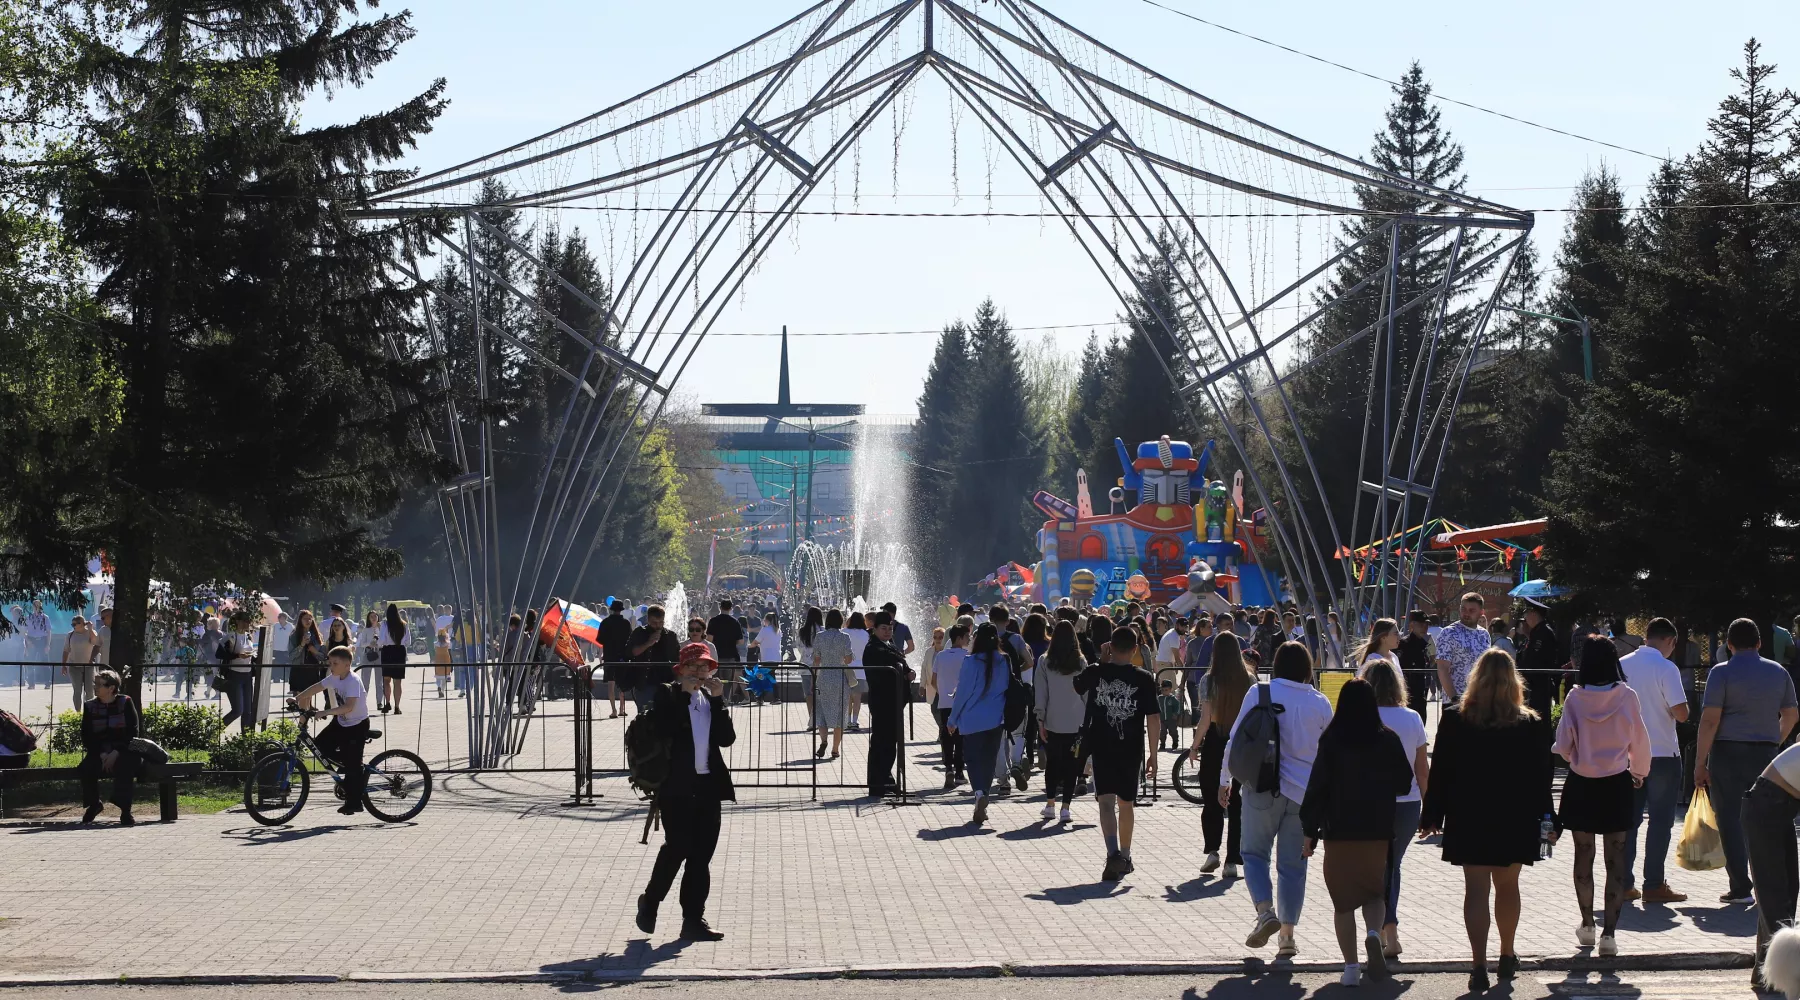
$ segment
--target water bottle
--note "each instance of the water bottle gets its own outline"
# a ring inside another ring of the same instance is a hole
[[[1550,859],[1553,855],[1553,836],[1555,829],[1553,818],[1551,814],[1545,814],[1540,823],[1540,860]]]

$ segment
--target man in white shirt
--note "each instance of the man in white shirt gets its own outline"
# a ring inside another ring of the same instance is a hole
[[[1644,722],[1649,732],[1652,761],[1649,775],[1634,793],[1634,825],[1624,847],[1625,881],[1629,898],[1665,904],[1685,901],[1689,897],[1670,888],[1664,876],[1664,865],[1683,779],[1682,760],[1675,724],[1687,721],[1690,708],[1677,665],[1670,659],[1679,635],[1671,620],[1658,617],[1650,622],[1642,645],[1619,661],[1627,684],[1637,694]],[[1637,842],[1637,829],[1648,810],[1650,828],[1645,837],[1644,879],[1641,892],[1635,888],[1633,871]]]
[[[1461,698],[1476,660],[1492,645],[1492,637],[1480,621],[1484,606],[1484,599],[1479,593],[1471,592],[1463,594],[1460,604],[1460,620],[1438,630],[1434,637],[1440,686],[1446,697],[1453,702]]]
[[[1251,688],[1245,697],[1225,748],[1224,759],[1230,762],[1239,726],[1260,701],[1260,689],[1266,686],[1272,702],[1283,707],[1277,721],[1280,738],[1280,789],[1269,793],[1240,785],[1242,801],[1241,846],[1245,883],[1257,911],[1255,925],[1245,944],[1260,949],[1279,928],[1278,958],[1295,955],[1294,930],[1304,902],[1307,863],[1303,854],[1305,837],[1299,813],[1321,736],[1332,718],[1332,703],[1312,685],[1311,657],[1300,647],[1283,645],[1274,657],[1271,682]],[[1229,808],[1232,777],[1229,766],[1221,769],[1219,802]],[[1271,882],[1270,855],[1275,851],[1279,893]]]
[[[1181,666],[1183,644],[1188,632],[1188,620],[1184,617],[1176,619],[1173,625],[1164,632],[1158,642],[1155,657],[1159,679],[1170,679],[1162,676],[1161,671],[1166,669],[1173,670]]]
[[[283,612],[278,615],[277,622],[271,627],[270,636],[274,653],[274,662],[285,663],[289,662],[291,640],[294,632],[294,627],[287,612]]]

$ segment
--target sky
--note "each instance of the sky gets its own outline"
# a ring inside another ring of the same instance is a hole
[[[913,413],[939,329],[991,297],[1027,342],[1046,338],[1060,351],[1077,354],[1091,332],[1113,334],[1120,304],[1059,222],[1012,219],[810,218],[775,246],[688,367],[676,391],[690,403],[774,400],[780,329],[791,332],[795,401],[863,403],[876,413]],[[1655,155],[1684,155],[1705,139],[1705,121],[1728,92],[1747,37],[1763,39],[1765,61],[1794,67],[1777,80],[1800,90],[1800,11],[1791,0],[1723,0],[1703,5],[1675,0],[1514,0],[1503,7],[1390,0],[1371,5],[1307,0],[1251,5],[1206,0],[1156,0],[1166,6],[1391,80],[1418,59],[1437,94]],[[427,171],[451,165],[564,124],[685,72],[804,9],[796,0],[422,0],[411,9],[418,34],[365,88],[310,100],[302,122],[313,127],[393,106],[444,76],[451,105],[408,162]],[[1364,157],[1392,94],[1385,84],[1194,21],[1141,0],[1042,0],[1044,6],[1104,43],[1229,106],[1335,150]],[[1583,174],[1609,164],[1636,197],[1657,161],[1446,102],[1442,122],[1465,148],[1470,192],[1521,209],[1563,209]],[[934,80],[916,98],[899,158],[883,138],[864,151],[864,210],[980,211],[991,178],[971,175],[966,147],[953,182],[947,94]],[[1009,164],[993,171],[994,208],[1038,210],[1031,183]],[[1547,269],[1566,216],[1545,210],[1533,236]],[[970,143],[974,128],[965,115],[956,143]]]

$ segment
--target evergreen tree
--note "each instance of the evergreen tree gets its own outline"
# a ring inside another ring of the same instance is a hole
[[[1035,422],[1027,401],[1027,386],[1013,329],[990,299],[979,306],[968,329],[970,402],[949,505],[951,550],[948,561],[949,578],[960,586],[980,578],[1008,561],[1032,561],[1033,538],[1042,517],[1028,501],[1040,478],[1045,458],[1033,436]]]
[[[1347,539],[1368,538],[1373,521],[1351,525],[1354,497],[1346,487],[1361,480],[1383,480],[1378,428],[1359,470],[1371,382],[1377,406],[1387,393],[1385,364],[1372,365],[1376,347],[1387,334],[1385,321],[1373,336],[1364,333],[1383,313],[1390,244],[1385,231],[1392,216],[1446,214],[1444,206],[1419,195],[1366,184],[1355,188],[1359,206],[1368,214],[1345,221],[1337,244],[1341,251],[1369,239],[1340,262],[1317,301],[1337,304],[1306,333],[1300,352],[1302,365],[1318,363],[1288,381],[1300,426],[1328,491],[1337,523]],[[1463,151],[1443,125],[1420,64],[1414,63],[1395,88],[1383,130],[1375,135],[1370,158],[1373,165],[1409,181],[1455,192],[1464,190]],[[1435,289],[1442,285],[1449,267],[1452,240],[1442,236],[1419,248],[1425,230],[1417,224],[1397,227],[1401,252],[1395,282],[1395,303],[1401,306],[1426,293],[1425,302],[1396,317],[1392,406],[1398,410],[1437,316]],[[1477,271],[1456,284],[1436,357],[1458,358],[1476,311],[1463,292],[1486,271]],[[1465,267],[1495,245],[1473,230],[1465,237],[1459,267]],[[1453,365],[1437,363],[1433,379],[1454,378]],[[1362,339],[1325,360],[1326,355],[1360,334]],[[1439,513],[1454,514],[1452,506],[1439,500]],[[1303,478],[1299,488],[1311,492],[1310,476]]]
[[[1800,218],[1792,206],[1800,185],[1783,167],[1796,151],[1769,80],[1775,68],[1757,64],[1755,43],[1746,47],[1747,69],[1733,73],[1740,91],[1723,102],[1708,128],[1716,138],[1685,162],[1661,168],[1630,227],[1622,292],[1607,322],[1608,362],[1569,427],[1567,448],[1555,456],[1550,484],[1552,522],[1547,538],[1553,576],[1609,609],[1674,615],[1708,627],[1745,615],[1765,623],[1792,612],[1800,594],[1791,566],[1800,545],[1800,410],[1792,402],[1792,379],[1800,360]]]
[[[1098,491],[1096,502],[1100,510],[1105,510],[1105,465],[1097,469],[1090,464],[1098,451],[1100,442],[1108,440],[1100,402],[1111,380],[1112,344],[1118,340],[1115,336],[1103,347],[1097,334],[1090,334],[1079,359],[1066,422],[1070,456],[1066,464],[1073,466],[1068,475],[1066,488],[1074,489],[1073,475],[1075,470],[1086,470],[1090,477],[1091,489]]]
[[[915,537],[914,554],[921,564],[921,574],[931,587],[953,593],[962,581],[956,574],[953,555],[961,546],[955,534],[956,522],[949,505],[956,487],[963,446],[970,432],[971,382],[972,375],[968,328],[960,320],[947,326],[940,335],[917,405],[918,415],[910,451],[910,515]]]
[[[304,130],[295,124],[302,99],[320,87],[359,86],[414,33],[406,13],[358,21],[358,5],[204,0],[139,0],[123,5],[124,39],[88,31],[78,89],[90,115],[82,134],[60,150],[53,186],[68,237],[96,273],[99,336],[122,381],[118,428],[88,484],[65,498],[56,536],[17,540],[28,547],[105,550],[116,566],[114,662],[141,663],[150,580],[262,582],[282,571],[319,579],[389,576],[400,568],[399,554],[374,542],[369,525],[395,508],[408,481],[438,469],[413,435],[416,404],[433,398],[423,360],[390,356],[390,345],[411,342],[418,294],[390,264],[400,250],[398,225],[353,220],[349,213],[402,175],[382,165],[398,159],[444,108],[441,82],[397,108],[343,124]],[[80,564],[60,567],[63,578],[82,572]]]
[[[1176,392],[1174,378],[1187,378],[1188,366],[1164,324],[1165,319],[1186,330],[1193,321],[1187,297],[1169,262],[1185,259],[1185,248],[1175,236],[1164,232],[1151,253],[1139,255],[1134,264],[1138,289],[1121,318],[1131,331],[1109,343],[1100,365],[1090,368],[1085,357],[1077,382],[1077,397],[1093,385],[1082,380],[1092,378],[1098,380],[1098,395],[1087,418],[1082,459],[1088,473],[1097,511],[1107,510],[1106,492],[1115,485],[1121,473],[1114,439],[1120,439],[1133,454],[1139,442],[1156,440],[1166,434],[1177,440],[1188,439],[1198,453],[1213,432],[1213,415],[1201,411],[1202,426]]]

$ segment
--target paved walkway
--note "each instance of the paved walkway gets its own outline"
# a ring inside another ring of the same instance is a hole
[[[136,827],[0,826],[0,979],[205,974],[493,973],[590,970],[731,971],[998,964],[1239,962],[1250,909],[1242,884],[1199,875],[1199,809],[1171,798],[1138,813],[1135,875],[1117,886],[1097,882],[1103,858],[1092,801],[1077,803],[1075,825],[1040,826],[1036,796],[995,803],[988,831],[967,828],[968,794],[926,794],[924,805],[895,809],[831,792],[814,804],[805,790],[751,790],[726,815],[709,918],[729,936],[721,943],[684,945],[674,940],[679,914],[671,898],[657,933],[647,938],[632,926],[633,901],[648,876],[656,845],[639,846],[644,813],[621,781],[601,781],[606,798],[591,808],[564,808],[566,774],[450,776],[415,825],[345,822],[317,799],[290,829],[260,829],[240,811]],[[1724,874],[1672,871],[1673,882],[1693,899],[1675,907],[1631,908],[1619,943],[1626,956],[1747,952],[1753,932],[1753,912],[1717,904]],[[1400,913],[1409,962],[1466,961],[1460,874],[1424,845],[1409,853]],[[1527,872],[1520,950],[1526,956],[1561,960],[1576,955],[1569,850]],[[1299,940],[1302,962],[1337,963],[1318,865],[1313,863]]]

